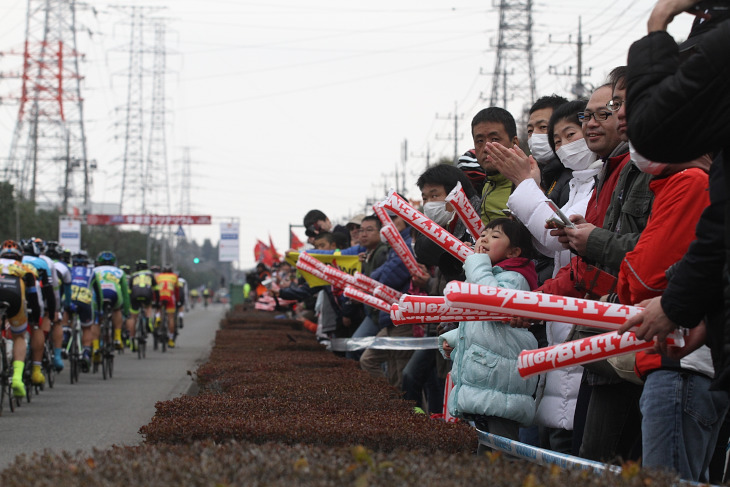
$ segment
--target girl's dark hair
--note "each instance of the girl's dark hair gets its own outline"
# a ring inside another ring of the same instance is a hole
[[[580,128],[581,124],[577,114],[584,111],[587,105],[587,100],[580,99],[568,102],[555,108],[548,123],[548,142],[554,153],[555,152],[554,131],[555,124],[563,120],[577,124]]]
[[[490,221],[486,226],[486,230],[499,227],[502,231],[510,240],[510,247],[517,247],[521,249],[521,257],[525,257],[529,260],[534,258],[537,254],[536,250],[533,244],[532,236],[526,226],[519,221],[508,218],[498,218]]]

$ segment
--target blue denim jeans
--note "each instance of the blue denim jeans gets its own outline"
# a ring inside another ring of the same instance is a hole
[[[352,335],[352,338],[360,338],[374,336],[379,332],[380,328],[378,323],[374,322],[368,314]],[[359,360],[364,350],[358,350],[360,351],[346,352],[346,358],[357,360]]]
[[[676,471],[685,480],[708,482],[708,466],[711,459],[719,431],[729,404],[728,395],[725,391],[709,391],[711,380],[706,376],[667,370],[657,370],[648,375],[640,401],[642,419],[643,467],[662,468]]]

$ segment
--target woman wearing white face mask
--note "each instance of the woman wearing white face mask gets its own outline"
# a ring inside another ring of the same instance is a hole
[[[554,110],[548,125],[548,141],[563,165],[574,172],[569,184],[570,189],[568,201],[561,209],[565,215],[584,214],[594,186],[595,177],[601,169],[602,163],[586,144],[577,114],[585,109],[586,101],[571,101]],[[538,402],[535,423],[544,427],[549,434],[549,443],[541,445],[557,451],[570,452],[572,436],[574,411],[583,370],[579,365],[553,371],[541,377],[538,389]],[[527,226],[533,237],[533,243],[541,253],[554,256],[554,274],[570,261],[571,253],[562,246],[546,227],[546,219],[555,215],[545,202],[546,198],[534,179],[528,177],[516,182],[516,188],[508,200],[508,206],[511,212]],[[549,322],[546,327],[548,343],[552,345],[564,342],[573,325],[565,323]]]

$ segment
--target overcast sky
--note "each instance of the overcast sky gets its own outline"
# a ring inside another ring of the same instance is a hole
[[[459,154],[472,147],[468,123],[476,112],[488,104],[494,66],[498,17],[494,2],[474,1],[313,1],[176,0],[154,4],[167,7],[156,14],[168,18],[167,146],[175,206],[183,147],[189,147],[192,160],[192,214],[212,214],[215,224],[233,216],[241,222],[241,268],[254,265],[253,248],[257,238],[268,241],[269,233],[279,250],[287,248],[289,224],[300,224],[306,210],[319,208],[340,224],[362,210],[367,199],[381,199],[395,183],[394,171],[402,171],[402,142],[407,139],[406,189],[409,196],[419,197],[414,181],[425,167],[427,151],[432,161],[454,156],[454,112],[458,115]],[[582,15],[585,69],[592,68],[585,81],[598,86],[612,68],[625,62],[629,44],[645,35],[646,21],[654,2],[629,0],[553,0],[534,3],[533,12],[537,95],[556,93],[569,97],[574,78],[550,74],[576,68],[576,47],[566,42],[577,38],[578,17]],[[107,6],[122,2],[94,1],[97,12],[78,11],[79,49],[87,56],[82,68],[89,157],[99,162],[93,185],[93,201],[118,202],[120,181],[119,160],[124,148],[115,136],[114,122],[122,122],[117,110],[126,100],[126,52],[129,29],[121,12]],[[27,1],[3,0],[0,4],[0,51],[23,47]],[[0,161],[7,156],[17,114],[17,104],[0,104]],[[218,226],[192,228],[192,238],[218,240]],[[686,14],[669,29],[678,38],[686,37],[692,18]],[[17,81],[0,79],[0,95],[20,90]],[[18,60],[0,56],[0,71],[17,68]],[[513,96],[506,107],[516,114],[527,101]],[[133,5],[148,5],[152,2],[129,2]]]

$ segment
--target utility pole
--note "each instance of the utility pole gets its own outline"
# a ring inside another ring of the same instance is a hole
[[[427,144],[426,152],[417,154],[413,153],[410,154],[412,158],[423,159],[425,159],[426,163],[426,168],[427,170],[430,166],[430,162],[432,153],[431,154],[430,148],[430,144]]]
[[[458,129],[458,122],[461,118],[462,121],[464,116],[463,114],[458,114],[458,109],[457,102],[454,103],[455,108],[454,113],[450,113],[445,116],[439,116],[438,112],[435,119],[446,120],[453,120],[454,124],[453,134],[450,134],[444,137],[436,136],[437,140],[448,140],[453,139],[454,143],[454,164],[456,164],[458,160],[459,154],[458,145],[458,141],[462,138],[463,134],[459,134]]]
[[[53,205],[63,204],[66,210],[71,203],[78,209],[88,210],[90,180],[84,128],[79,59],[83,57],[77,50],[76,2],[72,0],[28,0],[24,48],[0,53],[4,56],[22,56],[22,64],[19,71],[0,73],[1,78],[14,78],[22,80],[20,94],[2,98],[19,102],[18,115],[10,146],[10,153],[4,169],[5,180],[13,181],[17,195],[36,203],[42,197],[45,203]]]
[[[567,72],[564,70],[559,74],[555,66],[549,66],[549,73],[558,76],[575,76],[576,80],[570,92],[578,98],[584,97],[588,90],[583,81],[583,76],[590,76],[592,70],[589,66],[587,72],[584,72],[582,57],[582,52],[584,44],[591,45],[591,36],[589,36],[587,42],[583,42],[581,17],[579,15],[578,24],[578,33],[576,41],[574,43],[570,34],[567,42],[559,42],[553,41],[549,35],[549,42],[557,44],[562,44],[575,45],[577,48],[577,68],[575,73],[572,72],[572,66],[569,66]]]
[[[533,46],[532,31],[532,0],[499,0],[499,31],[496,46],[496,58],[492,78],[492,87],[490,101],[490,106],[496,106],[500,99],[507,110],[507,99],[516,99],[530,105],[534,102],[536,95],[535,73],[532,50]],[[508,78],[512,96],[507,96]]]

